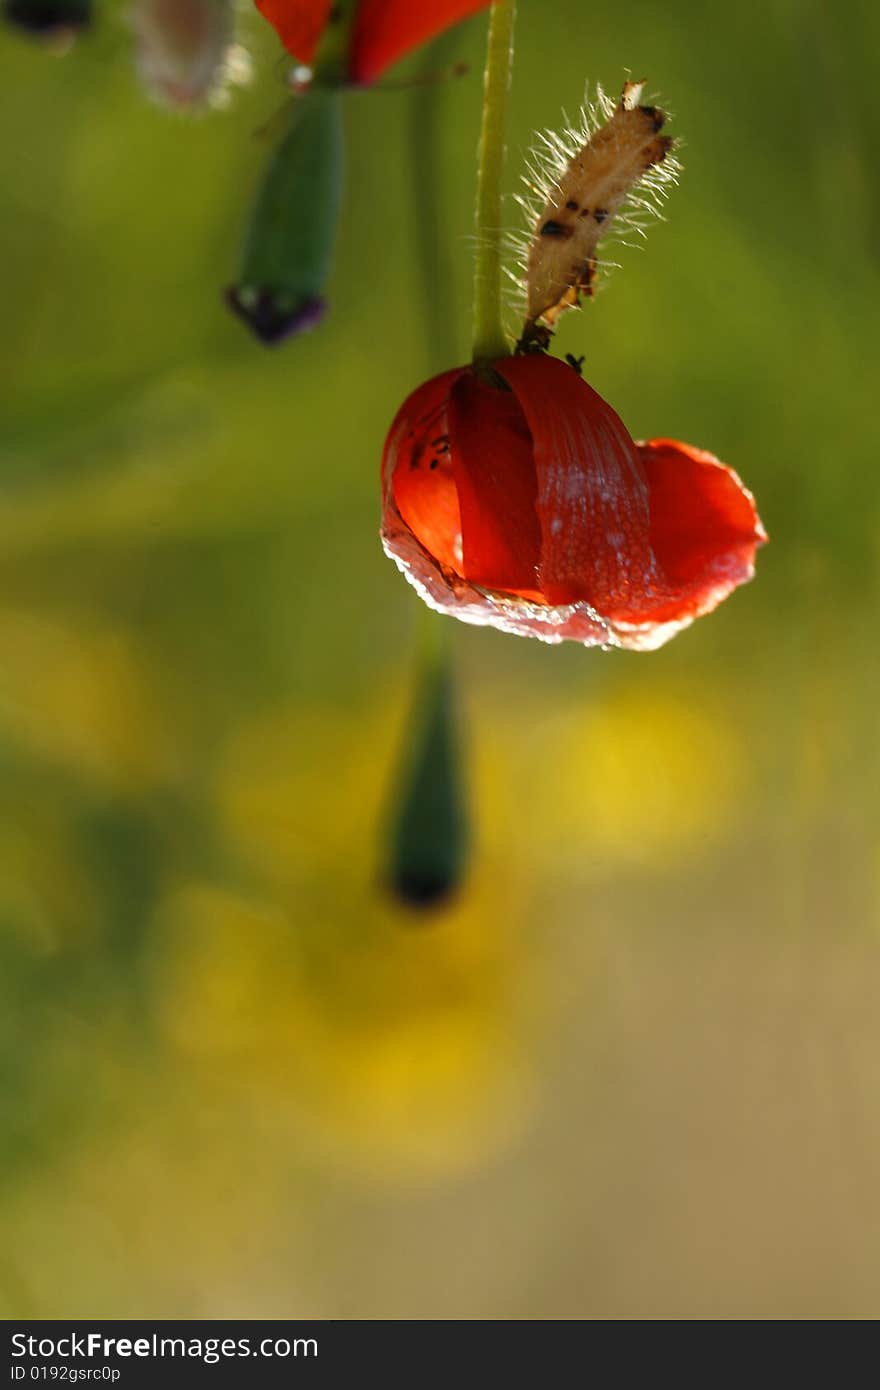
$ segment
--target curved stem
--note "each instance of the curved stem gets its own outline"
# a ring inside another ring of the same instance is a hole
[[[474,278],[473,358],[475,362],[485,362],[509,354],[510,348],[503,326],[501,308],[501,259],[502,177],[504,164],[506,120],[512,65],[515,0],[493,0],[490,15],[480,141],[476,214],[476,256]]]

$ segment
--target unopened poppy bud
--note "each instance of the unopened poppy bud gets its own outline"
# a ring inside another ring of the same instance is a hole
[[[287,336],[315,326],[325,309],[324,288],[330,268],[341,199],[343,143],[340,96],[336,90],[313,88],[295,101],[291,126],[273,154],[258,193],[246,239],[241,268],[236,284],[227,291],[227,302],[265,344],[274,344]]]
[[[222,96],[227,80],[241,80],[241,64],[235,60],[241,51],[233,47],[234,0],[131,0],[130,21],[135,36],[137,70],[143,84],[151,95],[165,104],[180,108],[194,108]]]
[[[36,34],[51,37],[72,36],[91,22],[92,14],[91,0],[5,0],[3,8],[6,19],[11,23]]]
[[[523,345],[549,337],[538,325],[552,327],[563,309],[577,306],[581,294],[592,295],[598,265],[597,246],[624,209],[623,221],[638,227],[640,214],[652,211],[651,197],[662,197],[679,168],[671,153],[673,140],[659,133],[667,118],[657,106],[640,104],[644,83],[626,82],[619,104],[614,108],[600,92],[598,111],[584,111],[581,129],[543,136],[538,179],[527,184],[540,201],[528,207],[535,220],[527,257],[527,322]]]

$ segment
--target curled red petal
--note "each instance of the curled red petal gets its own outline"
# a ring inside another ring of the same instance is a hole
[[[610,621],[630,612],[634,602],[664,587],[650,543],[648,490],[637,449],[624,425],[610,406],[565,363],[547,356],[509,358],[494,364],[515,392],[532,432],[537,483],[536,508],[542,531],[540,586],[547,601],[554,606],[585,602]]]
[[[355,24],[350,67],[352,80],[366,84],[374,81],[394,62],[416,46],[428,41],[453,24],[487,7],[489,0],[361,0]]]
[[[677,441],[660,439],[638,446],[650,493],[650,543],[673,594],[669,603],[650,612],[654,622],[670,617],[697,616],[711,610],[738,585],[752,578],[756,550],[767,538],[752,496],[734,471],[710,453]]]
[[[766,538],[752,497],[734,472],[707,452],[667,439],[636,445],[613,410],[565,364],[542,356],[499,360],[493,366],[512,388],[509,394],[490,386],[463,367],[426,382],[404,403],[389,433],[383,465],[385,496],[382,537],[385,549],[430,605],[464,620],[555,643],[565,639],[646,651],[658,647],[752,576],[756,549]]]
[[[449,448],[448,414],[450,390],[466,369],[457,368],[430,379],[409,396],[400,409],[389,432],[383,457],[383,485],[386,501],[383,525],[387,529],[395,523],[395,511],[429,556],[444,568],[459,569],[461,564],[461,523],[458,499]]]
[[[471,372],[461,375],[450,390],[449,431],[453,471],[461,515],[462,557],[459,572],[470,581],[489,588],[531,594],[539,588],[538,571],[541,558],[541,532],[536,507],[537,482],[533,456],[533,442],[525,417],[513,392],[488,384]]]
[[[577,606],[558,611],[546,605],[538,594],[525,591],[507,593],[486,589],[460,575],[464,563],[458,495],[452,476],[453,464],[443,447],[452,431],[449,421],[451,392],[464,377],[472,378],[470,368],[460,367],[427,381],[408,397],[395,416],[386,441],[382,469],[383,495],[382,542],[385,550],[428,605],[471,624],[492,626],[508,632],[555,643],[566,637],[591,645],[609,642],[608,624],[595,622],[589,612]],[[489,418],[497,425],[498,408],[493,396],[489,411]],[[476,490],[486,485],[483,479],[477,478]],[[473,461],[463,471],[473,473]],[[516,430],[524,429],[520,418]]]
[[[320,37],[325,27],[331,11],[332,0],[255,0],[257,7],[276,30],[282,42],[291,54],[304,64],[312,64]]]

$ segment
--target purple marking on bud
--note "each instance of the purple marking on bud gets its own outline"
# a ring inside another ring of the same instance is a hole
[[[327,309],[327,301],[321,297],[308,297],[291,307],[285,295],[266,287],[258,289],[232,286],[225,291],[225,301],[235,314],[247,323],[257,338],[267,346],[274,346],[289,338],[311,330],[322,320]]]

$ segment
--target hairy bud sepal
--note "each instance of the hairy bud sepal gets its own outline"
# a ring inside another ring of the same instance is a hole
[[[580,129],[542,136],[539,164],[527,181],[533,200],[525,206],[534,219],[526,259],[527,320],[520,346],[527,351],[544,347],[560,314],[594,292],[599,265],[598,244],[614,228],[640,228],[642,216],[654,214],[680,167],[672,155],[673,139],[660,133],[667,117],[657,106],[640,104],[644,83],[626,82],[618,106],[613,106],[600,91],[597,106],[583,112]]]

